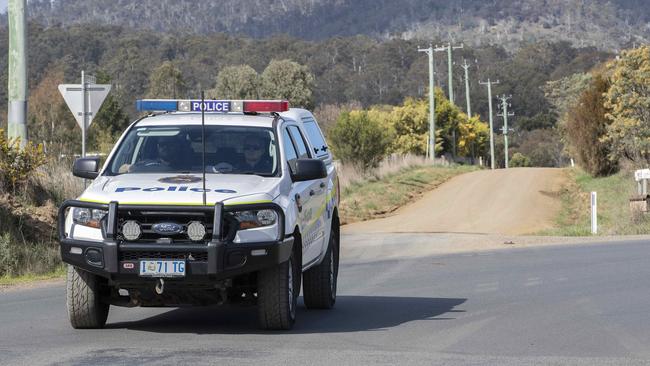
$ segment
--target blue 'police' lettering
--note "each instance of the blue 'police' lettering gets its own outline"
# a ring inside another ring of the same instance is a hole
[[[214,189],[214,190],[207,188],[205,190],[202,188],[190,188],[186,186],[168,186],[167,188],[161,187],[149,187],[145,188],[139,187],[119,187],[115,189],[116,194],[117,193],[133,191],[154,192],[162,191],[173,192],[184,192],[188,191],[200,193],[204,192],[227,193],[237,193],[237,191],[229,189]]]

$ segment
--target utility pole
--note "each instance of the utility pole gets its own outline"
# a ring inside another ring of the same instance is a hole
[[[468,118],[471,118],[472,114],[471,113],[470,92],[469,87],[469,75],[468,70],[471,65],[468,64],[466,59],[464,59],[463,63],[461,66],[464,70],[465,80],[466,102],[466,109]]]
[[[492,88],[491,90],[492,85],[499,84],[499,81],[493,82],[488,78],[487,82],[483,82],[479,81],[479,84],[487,86],[488,93],[489,109],[489,117],[490,139],[490,149],[491,169],[494,170],[495,168],[494,147],[493,128],[493,123],[492,100]]]
[[[24,147],[27,141],[27,129],[26,125],[27,105],[27,71],[26,20],[25,12],[26,4],[26,0],[9,0],[8,5],[8,24],[9,40],[8,63],[8,113],[7,117],[8,125],[8,139],[20,138],[20,146]]]
[[[504,145],[505,165],[506,170],[509,168],[508,145],[508,133],[512,130],[508,128],[508,116],[514,116],[514,112],[508,112],[508,107],[512,106],[509,101],[512,97],[511,95],[507,96],[503,95],[497,98],[501,100],[501,107],[502,113],[496,116],[502,116],[504,120],[504,127],[503,125],[502,130],[504,137]]]
[[[429,118],[429,136],[427,150],[427,157],[433,162],[435,158],[435,110],[434,87],[434,64],[433,55],[434,49],[430,43],[429,47],[424,49],[418,48],[418,52],[424,52],[428,54],[429,64],[429,107],[430,111]]]
[[[459,46],[452,46],[451,41],[445,46],[440,47],[436,46],[435,51],[438,52],[446,51],[448,55],[448,79],[449,101],[454,105],[453,81],[453,66],[452,49],[463,49],[463,43]]]

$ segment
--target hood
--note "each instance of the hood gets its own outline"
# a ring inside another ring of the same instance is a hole
[[[201,205],[203,201],[203,187],[201,175],[197,174],[180,175],[176,174],[146,173],[148,174],[126,174],[115,176],[100,176],[89,186],[79,199],[84,201],[106,203],[113,201],[124,204],[144,204],[161,205],[165,204],[180,205]],[[253,175],[219,174],[206,174],[206,200],[209,205],[219,202],[231,204],[248,203],[263,201],[271,201],[279,195],[280,178],[275,177],[271,178]]]

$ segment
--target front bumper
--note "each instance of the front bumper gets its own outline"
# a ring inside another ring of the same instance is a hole
[[[105,204],[68,200],[59,209],[58,225],[61,257],[64,262],[111,280],[119,282],[151,282],[151,278],[139,277],[139,259],[177,259],[184,258],[186,262],[186,275],[181,278],[174,278],[174,281],[200,282],[226,279],[271,267],[288,260],[293,249],[294,237],[285,237],[282,229],[279,240],[267,242],[243,243],[234,243],[230,240],[224,239],[221,230],[224,211],[246,209],[272,209],[278,212],[279,227],[284,228],[284,216],[280,207],[272,203],[225,207],[219,203],[214,206],[168,206],[120,205],[116,202]],[[119,212],[125,212],[131,210],[141,210],[185,212],[214,210],[213,237],[206,243],[180,244],[170,244],[131,242],[119,240],[117,234]],[[74,239],[67,237],[65,230],[65,214],[68,207],[77,207],[107,210],[106,222],[102,229],[104,240],[100,242]]]

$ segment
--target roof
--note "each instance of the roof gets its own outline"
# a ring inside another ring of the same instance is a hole
[[[272,127],[273,118],[270,114],[248,115],[237,113],[222,114],[218,113],[205,113],[205,125],[237,125],[257,127]],[[137,122],[136,126],[140,127],[168,125],[201,125],[202,121],[201,117],[201,113],[191,112],[175,112],[148,116]]]
[[[272,127],[273,119],[272,114],[266,114],[250,115],[239,113],[205,113],[205,125],[242,125],[256,127]],[[201,125],[201,113],[193,112],[173,112],[148,116],[139,121],[136,126],[141,127],[167,125]],[[313,118],[312,112],[299,108],[291,108],[289,111],[280,113],[281,117],[295,121],[302,122],[304,118]]]

